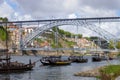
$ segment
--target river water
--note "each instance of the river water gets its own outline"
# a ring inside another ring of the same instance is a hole
[[[109,62],[105,61],[97,62],[91,62],[91,57],[89,56],[86,57],[89,59],[88,63],[72,63],[71,65],[65,66],[42,66],[40,62],[38,62],[32,71],[28,71],[23,73],[18,73],[4,74],[0,74],[0,80],[97,80],[96,78],[92,77],[78,77],[74,76],[73,77],[74,73],[87,70],[95,68],[101,66],[111,64],[119,64],[120,62],[119,60],[112,60]],[[38,57],[32,56],[12,56],[12,61],[16,61],[17,60],[21,62],[28,63],[29,61],[30,58],[32,61],[36,61],[40,59],[42,57],[40,56],[36,56]]]

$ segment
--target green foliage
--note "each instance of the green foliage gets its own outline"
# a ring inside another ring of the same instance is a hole
[[[8,18],[6,17],[2,18],[4,17],[0,17],[0,21],[1,20],[4,22],[8,22]]]
[[[95,40],[99,38],[95,36],[96,37],[92,36],[94,37],[90,37],[90,40]]]
[[[88,40],[92,40],[92,39],[88,37],[83,37]]]
[[[56,29],[59,29],[57,27],[53,27],[52,29],[55,33]]]
[[[54,39],[55,39],[54,33],[52,31],[52,35],[51,33],[50,38],[52,38],[51,43],[52,48],[59,48],[63,47],[61,42],[58,41],[58,46],[57,44]],[[67,32],[65,31],[56,27],[54,27],[53,30],[54,31],[56,31],[56,28],[57,28],[58,32],[61,36],[66,35],[67,37],[71,37],[71,33],[69,32]],[[70,47],[71,47],[75,44],[77,43],[70,41],[69,41],[65,39],[63,39],[64,43],[68,45]],[[79,35],[80,37],[82,36],[80,35]],[[50,42],[50,41],[49,40],[49,42]]]
[[[40,43],[45,42],[43,40],[39,38],[35,38],[36,41]]]
[[[114,49],[114,43],[115,42],[111,41],[109,43],[109,49]]]
[[[57,28],[59,34],[61,35],[65,35],[66,37],[70,38],[72,34],[73,37],[78,36],[78,38],[82,38],[82,34],[74,34],[67,31],[65,31],[61,29],[60,29],[57,27],[53,27],[53,29],[51,30],[56,31]]]
[[[78,34],[78,36],[77,34],[78,38],[82,38],[82,34]]]
[[[120,40],[118,43],[117,41],[116,48],[119,49],[120,49]]]
[[[64,35],[65,33],[65,31],[61,29],[57,30],[59,31],[59,33]]]
[[[65,36],[70,38],[71,37],[71,33],[66,31],[64,35],[67,35]]]
[[[62,48],[62,45],[59,41],[58,44],[57,48]]]
[[[104,73],[109,74],[114,73],[114,74],[119,72],[120,70],[120,65],[108,65],[110,66],[106,66],[103,70]]]
[[[104,66],[106,67],[100,70],[101,75],[101,79],[104,80],[108,79],[109,80],[116,80],[114,79],[120,75],[120,65],[107,65],[109,66]]]
[[[6,29],[2,26],[0,26],[0,38],[2,41],[6,41],[4,40],[9,39],[8,36],[8,34],[6,34]],[[4,17],[0,17],[0,20],[3,22],[7,22],[8,20],[8,18],[6,17],[2,18]],[[7,33],[8,33],[8,32],[7,31]]]
[[[67,45],[71,47],[73,47],[74,44],[75,46],[76,42],[70,41],[68,41],[66,40]]]
[[[54,40],[52,40],[51,45],[52,48],[56,48],[56,45]]]
[[[8,37],[6,33],[6,31],[1,25],[0,28],[0,39],[3,41],[7,40],[5,39],[7,38],[8,40]],[[6,38],[6,36],[7,36],[7,37]]]
[[[118,57],[120,57],[120,51],[117,56]]]

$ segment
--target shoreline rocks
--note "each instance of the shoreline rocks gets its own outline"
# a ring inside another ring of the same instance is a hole
[[[104,67],[99,67],[91,70],[89,70],[85,71],[76,73],[73,75],[75,76],[88,77],[96,77],[100,76],[100,74],[99,70]]]

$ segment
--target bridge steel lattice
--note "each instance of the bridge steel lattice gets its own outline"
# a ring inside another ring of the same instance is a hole
[[[29,33],[24,39],[21,39],[20,45],[20,49],[25,50],[26,47],[25,46],[35,38],[38,36],[39,36],[46,31],[54,27],[56,27],[64,25],[73,25],[81,27],[84,27],[95,32],[99,35],[104,39],[108,41],[108,42],[112,40],[113,41],[117,41],[117,37],[107,31],[96,25],[95,24],[95,23],[104,22],[120,22],[120,17],[101,17],[97,18],[83,18],[67,19],[60,19],[44,20],[40,20],[24,21],[15,21],[11,23],[21,24],[20,26],[24,25],[22,24],[37,23],[38,25],[41,24],[45,24],[41,26],[36,28],[33,32]],[[12,22],[7,22],[10,23]],[[1,25],[1,21],[0,23]],[[4,23],[3,21],[2,23]]]

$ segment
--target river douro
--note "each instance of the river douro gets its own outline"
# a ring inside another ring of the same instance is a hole
[[[0,74],[0,80],[97,80],[96,78],[92,77],[78,77],[74,76],[74,73],[87,70],[95,68],[101,66],[106,65],[111,63],[112,64],[119,64],[120,62],[119,60],[111,60],[110,62],[106,61],[96,62],[91,62],[91,58],[90,56],[88,57],[87,55],[88,60],[89,59],[88,63],[72,63],[71,65],[65,66],[41,66],[43,65],[39,62],[37,62],[37,63],[33,70],[32,71],[28,71],[23,73],[18,73],[4,74]],[[38,57],[32,56],[12,56],[12,60],[15,61],[17,60],[21,62],[28,63],[29,61],[30,58],[32,61],[36,61],[40,59],[42,57],[40,56],[36,56]]]

